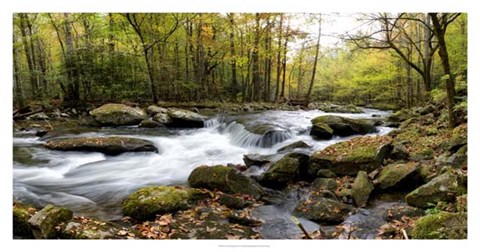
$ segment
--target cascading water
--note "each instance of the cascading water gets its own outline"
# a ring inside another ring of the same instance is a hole
[[[154,131],[135,128],[104,128],[96,132],[86,132],[74,136],[127,135],[152,141],[159,149],[160,153],[127,153],[116,156],[108,156],[100,153],[64,152],[49,150],[42,147],[43,142],[31,132],[14,132],[13,144],[15,149],[13,167],[13,192],[15,200],[40,205],[51,203],[68,207],[77,213],[108,219],[116,219],[121,217],[120,206],[123,199],[138,188],[150,185],[173,185],[186,184],[188,176],[193,169],[201,165],[234,164],[243,164],[243,155],[250,154],[272,155],[277,154],[277,150],[287,145],[300,140],[312,146],[306,153],[322,149],[331,144],[348,139],[339,137],[326,141],[315,141],[308,134],[312,118],[325,114],[321,111],[268,111],[257,114],[239,115],[214,118],[205,122],[205,128],[197,129],[171,130],[159,129]],[[389,113],[376,110],[367,110],[361,114],[338,114],[354,118],[371,118],[372,114],[386,115]],[[249,127],[267,124],[275,130],[262,135],[250,132]],[[377,134],[384,135],[392,129],[379,127]]]
[[[216,118],[205,123],[207,128],[217,128],[218,131],[223,134],[228,134],[231,136],[231,140],[233,144],[244,147],[256,147],[269,148],[288,139],[292,138],[293,134],[288,130],[275,125],[267,124],[260,125],[262,126],[270,128],[262,134],[254,133],[250,131],[243,125],[235,121],[225,122],[219,122],[220,119]]]

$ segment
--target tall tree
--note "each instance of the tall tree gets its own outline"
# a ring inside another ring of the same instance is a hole
[[[322,15],[320,14],[318,18],[318,27],[319,25],[318,31],[318,35],[316,45],[315,56],[313,64],[313,69],[308,91],[306,95],[306,100],[309,101],[310,99],[311,94],[315,79],[317,65],[320,48],[321,31],[322,25]]]
[[[69,12],[63,14],[64,20],[64,32],[66,48],[65,55],[65,64],[68,80],[67,87],[67,91],[64,96],[64,100],[74,103],[78,102],[80,99],[80,86],[79,82],[78,69],[76,65],[77,59],[76,55],[76,51],[74,47],[74,40],[72,32],[72,26]]]
[[[231,57],[230,61],[232,75],[231,78],[231,99],[232,101],[236,101],[238,89],[237,74],[235,50],[234,35],[234,30],[235,26],[234,13],[228,13],[230,28],[229,34],[230,42],[230,57]]]
[[[438,41],[439,49],[439,55],[441,59],[442,64],[445,76],[444,77],[446,84],[447,100],[447,104],[449,119],[449,127],[454,129],[455,125],[455,115],[453,110],[454,105],[455,87],[455,80],[452,72],[451,72],[449,59],[447,47],[445,40],[445,35],[448,25],[454,21],[460,14],[458,13],[442,13],[444,14],[436,13],[428,13],[431,18],[433,26],[433,31]]]
[[[177,29],[180,23],[178,19],[176,14],[169,14],[173,19],[173,23],[161,34],[155,34],[155,36],[151,36],[153,31],[145,29],[145,25],[149,22],[147,21],[152,20],[152,14],[132,13],[126,13],[125,16],[137,35],[141,42],[142,46],[142,50],[147,68],[149,84],[153,103],[157,103],[159,99],[158,98],[157,87],[155,82],[151,51],[155,45],[162,42],[164,43]]]
[[[259,54],[260,32],[260,14],[256,12],[255,17],[254,43],[252,55],[253,73],[252,72],[253,80],[252,78],[253,84],[253,100],[255,101],[259,101],[260,97],[261,88],[260,87],[260,80],[259,59]]]
[[[349,35],[348,39],[356,44],[359,48],[368,49],[387,49],[392,50],[417,72],[423,78],[425,89],[427,93],[431,90],[432,85],[431,81],[431,67],[434,54],[438,48],[438,44],[433,44],[433,36],[425,36],[424,43],[426,44],[422,49],[421,42],[423,41],[418,41],[410,34],[409,30],[411,26],[409,22],[420,22],[427,29],[431,29],[421,16],[420,14],[413,14],[401,13],[395,16],[387,13],[371,14],[364,19],[369,23],[379,24],[379,27],[370,32],[356,35]],[[416,61],[409,58],[406,51],[407,49],[402,46],[405,42],[402,43],[398,40],[408,41],[413,47],[418,55],[422,58],[421,65],[418,65]],[[426,45],[429,49],[425,50]]]
[[[280,18],[278,32],[278,37],[277,54],[276,80],[275,99],[278,99],[279,95],[280,85],[281,63],[282,42],[282,38],[283,24],[284,14],[280,14]]]

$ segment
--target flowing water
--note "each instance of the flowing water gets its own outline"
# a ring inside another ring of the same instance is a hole
[[[307,153],[322,149],[331,144],[348,139],[339,137],[326,141],[315,141],[309,136],[310,120],[317,116],[328,114],[321,111],[271,111],[242,115],[219,115],[205,122],[205,128],[180,130],[170,129],[140,129],[136,127],[106,128],[81,133],[73,136],[90,136],[125,135],[151,141],[160,149],[159,153],[127,153],[116,156],[109,156],[94,152],[65,152],[49,150],[42,147],[43,140],[34,136],[34,132],[15,132],[13,139],[14,154],[13,171],[13,192],[14,200],[41,206],[50,203],[71,208],[75,213],[107,219],[117,219],[121,217],[121,201],[136,189],[150,185],[182,185],[187,183],[187,179],[191,171],[200,165],[235,164],[243,164],[243,154],[273,155],[279,149],[301,139],[313,148],[301,150]],[[267,124],[278,130],[266,138],[246,131],[246,127]],[[372,118],[373,113],[384,117],[389,113],[366,108],[363,114],[336,114],[352,118]],[[384,135],[392,129],[378,126],[375,134]],[[289,212],[280,208],[271,211]]]

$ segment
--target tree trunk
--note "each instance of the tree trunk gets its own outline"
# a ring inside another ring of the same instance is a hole
[[[312,72],[312,76],[310,82],[309,88],[306,96],[306,100],[309,101],[313,87],[315,79],[317,63],[318,62],[318,58],[320,47],[321,30],[322,24],[321,25],[322,19],[321,15],[320,14],[319,21],[319,25],[318,36],[316,46],[316,50],[315,55],[313,68]]]
[[[33,53],[31,50],[32,48],[29,42],[30,37],[29,39],[27,32],[27,22],[28,17],[23,13],[24,14],[19,14],[20,20],[20,28],[25,55],[26,57],[29,73],[28,73],[30,81],[30,84],[32,95],[36,98],[38,94],[38,89],[37,82],[35,76],[35,69],[34,62]]]
[[[435,35],[437,38],[439,46],[439,54],[442,64],[445,76],[446,84],[447,100],[447,104],[449,119],[449,127],[454,129],[455,125],[455,117],[453,109],[454,105],[455,88],[455,84],[453,75],[451,72],[449,61],[448,53],[446,43],[444,38],[447,26],[447,23],[442,27],[436,13],[428,13],[431,17]]]
[[[228,14],[229,18],[230,28],[231,29],[229,34],[230,42],[230,48],[231,64],[230,62],[232,76],[231,77],[231,101],[234,102],[236,101],[238,89],[237,74],[235,54],[234,33],[234,28],[235,24],[234,19],[234,15],[235,14],[232,13]]]
[[[276,83],[275,98],[273,99],[278,99],[280,86],[281,65],[281,59],[282,43],[283,15],[284,14],[280,14],[280,20],[278,36],[277,60],[276,77]]]
[[[426,14],[425,20],[424,33],[425,33],[424,54],[425,59],[424,60],[424,66],[423,79],[425,87],[425,90],[427,94],[431,91],[431,78],[432,60],[432,56],[430,46],[431,45],[430,40],[431,35],[430,26],[430,16]]]
[[[19,74],[18,57],[19,54],[14,45],[13,52],[13,79],[14,83],[13,83],[15,98],[14,100],[16,104],[17,108],[21,108],[25,107],[25,98],[23,89],[23,85],[21,82]]]
[[[302,46],[300,50],[299,57],[298,77],[297,83],[297,87],[296,98],[299,99],[301,94],[303,78],[303,71],[302,67],[303,61],[303,55],[305,47],[305,43],[302,43]]]
[[[260,87],[260,80],[259,59],[259,52],[260,30],[260,17],[259,13],[255,13],[255,27],[254,42],[254,46],[252,54],[253,67],[252,71],[254,72],[252,73],[253,79],[253,100],[255,101],[259,101],[260,99],[261,88]]]
[[[269,101],[270,93],[270,84],[271,78],[270,80],[271,70],[271,57],[270,53],[271,47],[271,31],[270,24],[271,26],[270,20],[271,19],[267,18],[267,30],[265,41],[265,52],[266,56],[265,56],[264,77],[264,95],[263,100],[265,101]]]
[[[72,28],[70,22],[70,17],[68,13],[64,13],[64,25],[65,33],[66,55],[66,61],[65,63],[68,80],[67,87],[67,92],[64,97],[64,100],[69,101],[75,103],[80,100],[80,95],[78,75],[78,70],[75,64],[76,58],[76,54],[73,43],[73,37],[71,31]]]

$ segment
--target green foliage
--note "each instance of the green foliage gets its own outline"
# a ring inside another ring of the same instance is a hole
[[[426,215],[433,215],[437,214],[441,212],[441,210],[437,208],[437,204],[429,203],[427,203],[427,204],[429,208],[425,209],[424,211]]]
[[[185,13],[142,13],[128,14],[136,20],[127,20],[127,14],[113,13],[71,13],[67,15],[60,13],[29,13],[22,15],[16,13],[13,17],[13,45],[15,73],[15,103],[23,98],[48,101],[53,97],[69,95],[69,86],[74,82],[81,100],[149,100],[154,89],[161,100],[173,100],[186,101],[202,99],[213,100],[231,98],[237,96],[238,100],[248,100],[258,92],[264,100],[275,99],[276,83],[285,83],[285,95],[291,98],[303,98],[307,93],[314,63],[316,37],[305,32],[307,25],[318,26],[317,18],[307,14],[277,13],[263,13],[259,15],[260,35],[255,26],[255,14]],[[398,107],[407,101],[407,83],[405,62],[389,50],[360,50],[352,43],[347,41],[336,46],[328,47],[321,45],[312,96],[313,100],[369,105],[380,104],[384,107]],[[467,64],[467,14],[462,14],[447,30],[446,38],[453,74],[457,82],[457,89],[466,90]],[[261,89],[257,90],[252,89],[253,63],[252,53],[255,49],[258,54]],[[434,87],[443,87],[441,64],[434,64],[433,73]],[[231,94],[233,62],[236,67],[236,94]],[[412,69],[412,81],[421,88],[422,77]],[[27,54],[28,49],[35,54],[34,66],[30,68]],[[278,70],[282,71],[283,54],[287,56],[285,74],[275,74]],[[442,100],[439,89],[431,92],[435,100]],[[299,27],[289,26],[295,20],[303,20],[305,24]],[[67,41],[66,27],[69,23],[71,30],[69,47]],[[425,95],[415,91],[415,101],[420,102]],[[414,53],[410,56],[416,61],[419,56]],[[24,18],[30,23],[26,26],[22,25]],[[260,39],[255,46],[255,36]],[[280,16],[284,22],[280,28]],[[230,25],[230,16],[235,21]],[[146,60],[152,65],[149,70]],[[435,54],[435,62],[440,62]],[[270,85],[267,92],[267,79]],[[277,65],[277,56],[281,62]]]

